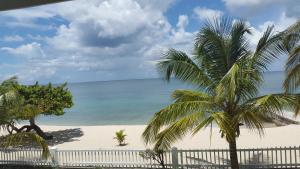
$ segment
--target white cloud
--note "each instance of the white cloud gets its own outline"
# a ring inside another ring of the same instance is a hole
[[[223,12],[219,10],[216,10],[203,7],[196,7],[194,10],[194,12],[196,15],[200,20],[204,20],[208,19],[211,20],[215,18],[221,17],[223,14]]]
[[[56,12],[51,11],[56,9],[48,10],[46,9],[51,9],[51,5],[50,5],[46,7],[37,7],[26,9],[21,9],[5,11],[1,12],[0,15],[1,21],[3,25],[10,27],[18,27],[33,28],[41,30],[46,30],[53,29],[53,25],[45,25],[37,23],[35,22],[39,19],[48,19],[52,18],[56,16]]]
[[[18,35],[13,35],[11,36],[5,36],[1,39],[4,41],[9,42],[19,42],[24,41],[24,38]]]
[[[290,17],[295,17],[299,18],[300,14],[300,5],[299,0],[222,0],[225,4],[225,5],[232,13],[248,17],[251,16],[260,15],[266,13],[266,11],[272,10],[275,8],[278,13],[283,12],[285,11],[287,16]]]
[[[109,1],[104,1],[100,3],[91,3],[89,7],[83,6],[75,1],[73,5],[76,12],[69,11],[61,15],[70,22],[68,25],[61,25],[59,28],[55,37],[49,39],[48,42],[56,48],[65,48],[61,50],[70,50],[75,49],[76,51],[78,47],[84,47],[82,50],[86,51],[95,50],[91,48],[123,48],[132,44],[137,44],[138,42],[142,44],[148,43],[155,39],[154,36],[161,36],[170,30],[170,26],[162,12],[151,8],[142,8],[137,1],[129,0],[113,0]],[[66,39],[69,43],[65,43]],[[115,49],[116,52],[119,49]]]
[[[31,82],[37,81],[37,79],[45,79],[50,78],[57,73],[55,68],[51,67],[40,67],[32,65],[27,65],[22,68],[22,71],[21,71],[13,75],[16,76],[22,81]]]
[[[56,28],[54,36],[45,37],[28,35],[30,39],[40,42],[25,44],[15,48],[9,47],[2,48],[2,50],[14,55],[26,56],[28,59],[17,75],[24,79],[28,78],[26,74],[30,75],[34,79],[43,79],[52,77],[57,80],[64,80],[67,75],[72,81],[77,81],[82,79],[89,80],[104,80],[134,78],[156,77],[155,63],[162,55],[165,50],[171,47],[188,51],[192,49],[193,41],[193,34],[184,30],[188,24],[189,18],[185,15],[179,16],[177,26],[173,28],[163,14],[175,0],[165,0],[163,4],[148,0],[95,0],[85,1],[79,0],[74,1],[42,7],[38,10],[43,10],[41,17],[49,19],[60,19],[64,21]],[[25,20],[29,20],[29,23],[37,24],[36,20],[39,16],[28,15]],[[14,19],[20,24],[28,24],[18,19]],[[75,78],[81,74],[85,75],[77,80]],[[19,18],[19,15],[13,15],[9,16]],[[30,12],[23,12],[24,15]],[[30,11],[31,9],[23,9]]]
[[[38,59],[45,58],[46,56],[41,46],[41,44],[34,42],[33,43],[25,44],[15,48],[7,47],[2,47],[1,50],[4,51],[5,51],[11,54],[19,56],[23,56],[30,59]]]
[[[252,35],[249,35],[250,44],[253,49],[256,46],[259,40],[262,36],[268,26],[274,25],[274,33],[282,31],[295,22],[299,19],[300,15],[300,5],[299,0],[250,0],[252,1],[246,0],[238,0],[240,1],[232,0],[222,0],[225,4],[226,8],[232,13],[240,17],[253,18],[257,17],[261,19],[267,18],[263,21],[260,21],[257,26],[251,26],[252,31]],[[284,66],[287,58],[283,56],[278,59],[274,61],[274,63],[270,66],[271,70],[276,71],[280,71],[284,70]],[[269,19],[274,17],[276,19]]]
[[[47,30],[51,30],[51,34],[46,37],[47,33],[39,35],[35,33],[24,36],[26,43],[17,47],[3,47],[0,49],[12,55],[11,57],[21,56],[26,61],[14,69],[14,74],[17,74],[22,79],[27,81],[44,80],[65,81],[67,77],[70,81],[91,80],[104,80],[134,78],[156,77],[155,63],[167,49],[172,47],[190,53],[193,46],[195,32],[190,32],[186,31],[186,27],[190,25],[188,15],[180,15],[175,26],[170,25],[165,13],[176,0],[86,0],[77,0],[64,3],[56,4],[0,13],[0,19],[4,25],[17,27],[38,28],[39,31]],[[276,20],[272,20],[266,21],[259,26],[253,27],[253,34],[250,38],[252,45],[255,45],[268,24],[275,24],[278,31],[282,30],[294,21],[296,17],[291,17],[292,13],[296,13],[292,9],[285,13],[279,12],[283,14]],[[259,0],[248,1],[244,0],[237,1],[229,0],[223,0],[226,6],[231,12],[235,12],[242,15],[244,7],[252,12],[265,8],[266,4],[270,4],[270,0],[263,1]],[[194,8],[194,16],[201,20],[222,16],[223,12],[218,10],[200,7]],[[282,10],[288,7],[282,0],[274,0],[283,5]],[[34,41],[28,44],[27,40]]]
[[[189,21],[188,16],[186,15],[180,15],[178,19],[178,23],[176,25],[180,30],[184,30],[187,25],[188,25]]]
[[[274,28],[274,32],[279,32],[284,30],[289,26],[296,22],[297,20],[297,18],[289,17],[288,18],[284,12],[282,13],[281,13],[279,18],[278,19],[274,21],[270,20],[266,21],[255,28],[256,27],[251,27],[252,33],[249,38],[252,45],[256,45],[258,42],[260,38],[266,30],[268,26],[275,26]]]
[[[234,9],[239,7],[248,6],[255,6],[260,5],[267,4],[273,1],[274,1],[274,0],[250,0],[252,1],[246,0],[222,0],[229,9]],[[275,0],[276,1],[277,1],[279,0]]]
[[[16,20],[23,21],[29,21],[33,20],[40,19],[50,18],[55,16],[55,13],[52,12],[47,10],[40,10],[40,8],[36,7],[38,8],[31,8],[30,10],[26,9],[11,10],[7,11],[1,12],[0,16],[3,17],[7,17],[12,18]]]
[[[274,33],[282,31],[286,29],[287,27],[296,22],[297,18],[287,17],[285,13],[282,13],[278,19],[274,21],[268,20],[270,21],[266,21],[257,27],[251,27],[252,35],[249,35],[250,44],[252,48],[256,47],[257,44],[259,40],[262,36],[263,34],[266,30],[268,26],[275,26],[274,29]],[[287,58],[284,56],[280,56],[278,60],[277,58],[272,64],[270,67],[272,71],[280,71],[284,70],[285,63]]]

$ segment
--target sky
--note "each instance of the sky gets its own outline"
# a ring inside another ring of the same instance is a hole
[[[250,44],[254,47],[261,36],[268,26],[274,25],[276,31],[281,31],[296,21],[300,16],[300,0],[76,0],[72,1],[23,9],[0,12],[0,81],[16,75],[22,83],[30,84],[35,82],[48,83],[99,81],[132,79],[155,78],[159,76],[154,66],[168,48],[175,48],[191,54],[193,46],[195,35],[207,19],[223,16],[246,20],[251,28],[252,34],[248,36]],[[286,57],[282,56],[271,65],[270,71],[283,71]]]

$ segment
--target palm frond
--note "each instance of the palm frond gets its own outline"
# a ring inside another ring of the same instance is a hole
[[[269,26],[260,39],[253,55],[252,62],[253,68],[263,71],[267,70],[268,66],[276,59],[282,54],[286,51],[283,45],[282,40],[282,35],[281,33],[273,34],[273,30],[274,28],[273,26]]]
[[[205,117],[205,113],[203,112],[196,112],[191,114],[177,120],[171,124],[166,128],[157,134],[154,141],[155,143],[154,149],[159,149],[163,150],[170,149],[173,142],[174,143],[176,141],[180,139],[184,136],[192,129],[193,129],[195,125],[199,123],[199,121]]]
[[[284,37],[283,41],[284,45],[288,52],[291,52],[289,51],[293,50],[294,46],[295,46],[299,43],[300,37],[300,20],[299,20],[293,24],[283,31],[283,37]]]
[[[225,136],[227,140],[231,140],[235,138],[234,125],[231,121],[230,118],[227,113],[223,112],[214,112],[210,114],[209,115],[209,116],[195,127],[193,130],[193,135],[194,135],[202,129],[205,128],[213,123],[215,123],[218,127],[223,135]]]
[[[289,92],[295,91],[300,84],[300,64],[299,64],[296,66],[291,70],[287,72],[286,78],[283,85],[284,85],[285,90]]]
[[[209,95],[203,92],[190,90],[176,90],[172,93],[172,97],[175,101],[176,102],[196,101],[205,101],[210,100],[208,101],[213,101],[213,98]]]
[[[157,112],[148,124],[146,128],[143,133],[143,137],[146,143],[152,142],[154,141],[156,136],[160,130],[164,125],[168,125],[175,121],[188,115],[197,112],[203,112],[210,111],[215,108],[212,102],[206,100],[204,101],[199,101],[195,100],[197,101],[193,101],[177,102],[172,104]]]
[[[299,110],[300,102],[300,94],[282,94],[278,93],[280,94],[271,94],[258,97],[250,100],[241,105],[241,108],[254,112],[260,112],[262,116],[263,115],[266,116],[270,116],[274,113],[275,114],[282,114],[284,110],[292,110],[296,112],[294,113],[298,113],[295,111]]]
[[[283,85],[286,91],[291,92],[296,90],[296,89],[300,84],[300,45],[295,47],[294,47],[292,51],[290,52],[288,61],[287,61],[285,70],[286,74],[286,77]]]
[[[219,98],[223,98],[228,96],[229,99],[228,100],[232,103],[234,102],[236,94],[236,91],[238,87],[238,83],[237,79],[241,73],[240,68],[238,64],[234,64],[224,77],[220,81],[216,89],[217,97]]]
[[[247,34],[251,34],[250,28],[249,27],[246,23],[245,21],[239,20],[235,22],[234,23],[231,30],[230,51],[230,58],[228,58],[228,62],[232,65],[242,56],[248,55],[249,53],[249,45],[248,41],[245,36]]]
[[[231,66],[228,60],[230,57],[230,49],[228,41],[228,36],[232,27],[232,20],[229,18],[224,17],[220,18],[216,18],[213,20],[208,20],[203,28],[199,32],[196,36],[195,49],[196,54],[194,57],[198,64],[200,64],[206,71],[209,76],[214,78],[219,79],[229,70]]]
[[[263,123],[267,121],[266,119],[267,119],[265,115],[264,117],[264,114],[258,111],[254,112],[256,111],[247,110],[247,109],[243,111],[241,110],[235,115],[234,120],[236,125],[238,125],[238,123],[242,123],[246,125],[247,128],[254,131],[258,131],[259,135],[262,136],[264,135],[264,128]]]
[[[6,136],[5,138],[4,145],[2,146],[8,147],[13,146],[17,146],[23,144],[23,142],[25,138],[29,138],[34,142],[38,144],[42,149],[42,157],[45,158],[49,157],[50,154],[48,146],[44,139],[38,135],[34,133],[30,132],[20,132],[22,133],[18,133]]]
[[[197,64],[183,52],[172,49],[170,49],[164,56],[160,62],[158,63],[157,67],[160,72],[164,74],[165,79],[169,81],[171,78],[173,76],[178,79],[182,80],[184,82],[188,82],[195,85],[199,87],[207,87],[211,82],[211,81],[201,68],[199,68]]]
[[[261,82],[262,75],[258,72],[249,68],[247,66],[242,59],[238,60],[243,62],[239,63],[240,62],[236,62],[222,79],[221,79],[216,87],[216,96],[219,100],[223,98],[224,98],[231,103],[238,103],[241,101],[243,101],[253,97],[257,95],[258,91],[258,87]]]

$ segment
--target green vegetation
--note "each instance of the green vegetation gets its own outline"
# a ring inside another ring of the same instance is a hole
[[[13,86],[15,91],[18,95],[20,99],[21,107],[25,110],[16,112],[11,120],[7,121],[7,130],[11,133],[15,132],[19,133],[23,131],[28,132],[33,130],[41,137],[45,139],[51,139],[52,137],[45,134],[39,126],[35,124],[35,119],[37,116],[44,115],[48,116],[51,115],[59,116],[65,114],[64,109],[72,107],[73,103],[72,100],[72,96],[70,92],[66,87],[66,83],[58,86],[53,86],[52,84],[44,85],[40,85],[37,83],[34,85],[29,86],[25,85],[21,85],[14,81]],[[20,120],[29,120],[30,125],[25,125],[19,128],[15,126],[16,122]]]
[[[115,138],[118,142],[119,146],[125,146],[126,145],[125,142],[126,135],[124,130],[120,130],[116,132],[115,131],[115,135],[114,140]]]
[[[285,49],[289,56],[286,65],[286,78],[284,84],[285,89],[288,91],[295,91],[298,86],[299,88],[300,84],[300,21],[297,21],[296,23],[292,25],[288,28],[286,30],[284,33],[284,39],[283,37],[284,45]]]
[[[1,146],[7,147],[10,146],[17,146],[22,144],[25,139],[29,139],[33,141],[39,145],[43,148],[43,156],[46,157],[49,155],[49,152],[47,144],[44,139],[49,139],[52,137],[46,135],[40,128],[40,127],[35,124],[34,120],[37,116],[42,115],[64,115],[64,108],[69,108],[73,105],[71,93],[67,89],[65,84],[59,86],[45,85],[40,85],[37,83],[31,86],[27,86],[18,84],[17,79],[14,77],[1,83],[0,88],[0,125],[2,129],[6,129],[10,134],[10,135],[1,138]],[[29,120],[31,125],[26,125],[19,128],[15,125],[24,120]],[[33,130],[36,132],[31,132]]]
[[[29,109],[27,106],[24,106],[24,101],[23,97],[21,97],[15,88],[15,84],[17,84],[16,79],[17,78],[12,78],[5,81],[0,84],[0,127],[3,129],[7,128],[10,124],[13,124],[17,122],[21,119],[19,114],[27,114]],[[43,138],[42,138],[38,135],[34,133],[29,132],[23,133],[25,132],[17,132],[19,133],[12,134],[1,138],[2,140],[1,145],[2,147],[6,147],[18,145],[22,143],[23,139],[29,139],[35,142],[43,148],[43,157],[45,157],[46,158],[49,154],[48,146],[47,145]]]
[[[248,129],[257,131],[262,136],[264,131],[263,123],[281,114],[285,109],[289,109],[295,112],[299,112],[300,100],[300,94],[279,93],[264,95],[259,95],[258,90],[263,80],[263,73],[268,70],[270,63],[283,53],[284,49],[282,41],[283,33],[273,33],[273,27],[268,27],[259,41],[254,50],[250,48],[247,37],[251,32],[249,26],[243,20],[237,20],[233,21],[227,18],[220,18],[213,21],[207,21],[196,36],[194,51],[190,58],[186,53],[174,49],[170,49],[158,64],[158,69],[169,82],[173,76],[178,79],[184,82],[195,86],[198,89],[192,90],[177,90],[173,92],[172,97],[175,102],[157,112],[151,120],[143,133],[143,137],[146,143],[155,143],[155,149],[169,149],[174,142],[190,132],[195,134],[204,128],[214,124],[220,129],[221,137],[225,138],[229,144],[231,169],[239,169],[236,147],[236,140],[240,134],[240,125],[245,125]]]

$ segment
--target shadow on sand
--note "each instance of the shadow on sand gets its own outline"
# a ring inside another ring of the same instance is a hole
[[[49,146],[53,146],[64,143],[69,142],[77,141],[79,139],[76,139],[83,136],[83,133],[80,128],[74,128],[75,129],[58,130],[60,131],[47,132],[48,135],[52,135],[53,137],[53,139],[49,140],[47,140],[47,142]]]
[[[47,144],[50,146],[54,146],[68,142],[71,142],[79,140],[77,139],[83,136],[83,133],[81,129],[79,128],[74,128],[72,129],[60,130],[58,131],[46,132],[47,135],[52,135],[53,137],[54,138],[50,140],[46,140]],[[21,144],[13,146],[15,148],[42,148],[30,139],[28,138],[26,138],[22,140]],[[2,145],[1,141],[4,141],[4,139],[0,139],[0,142]]]

